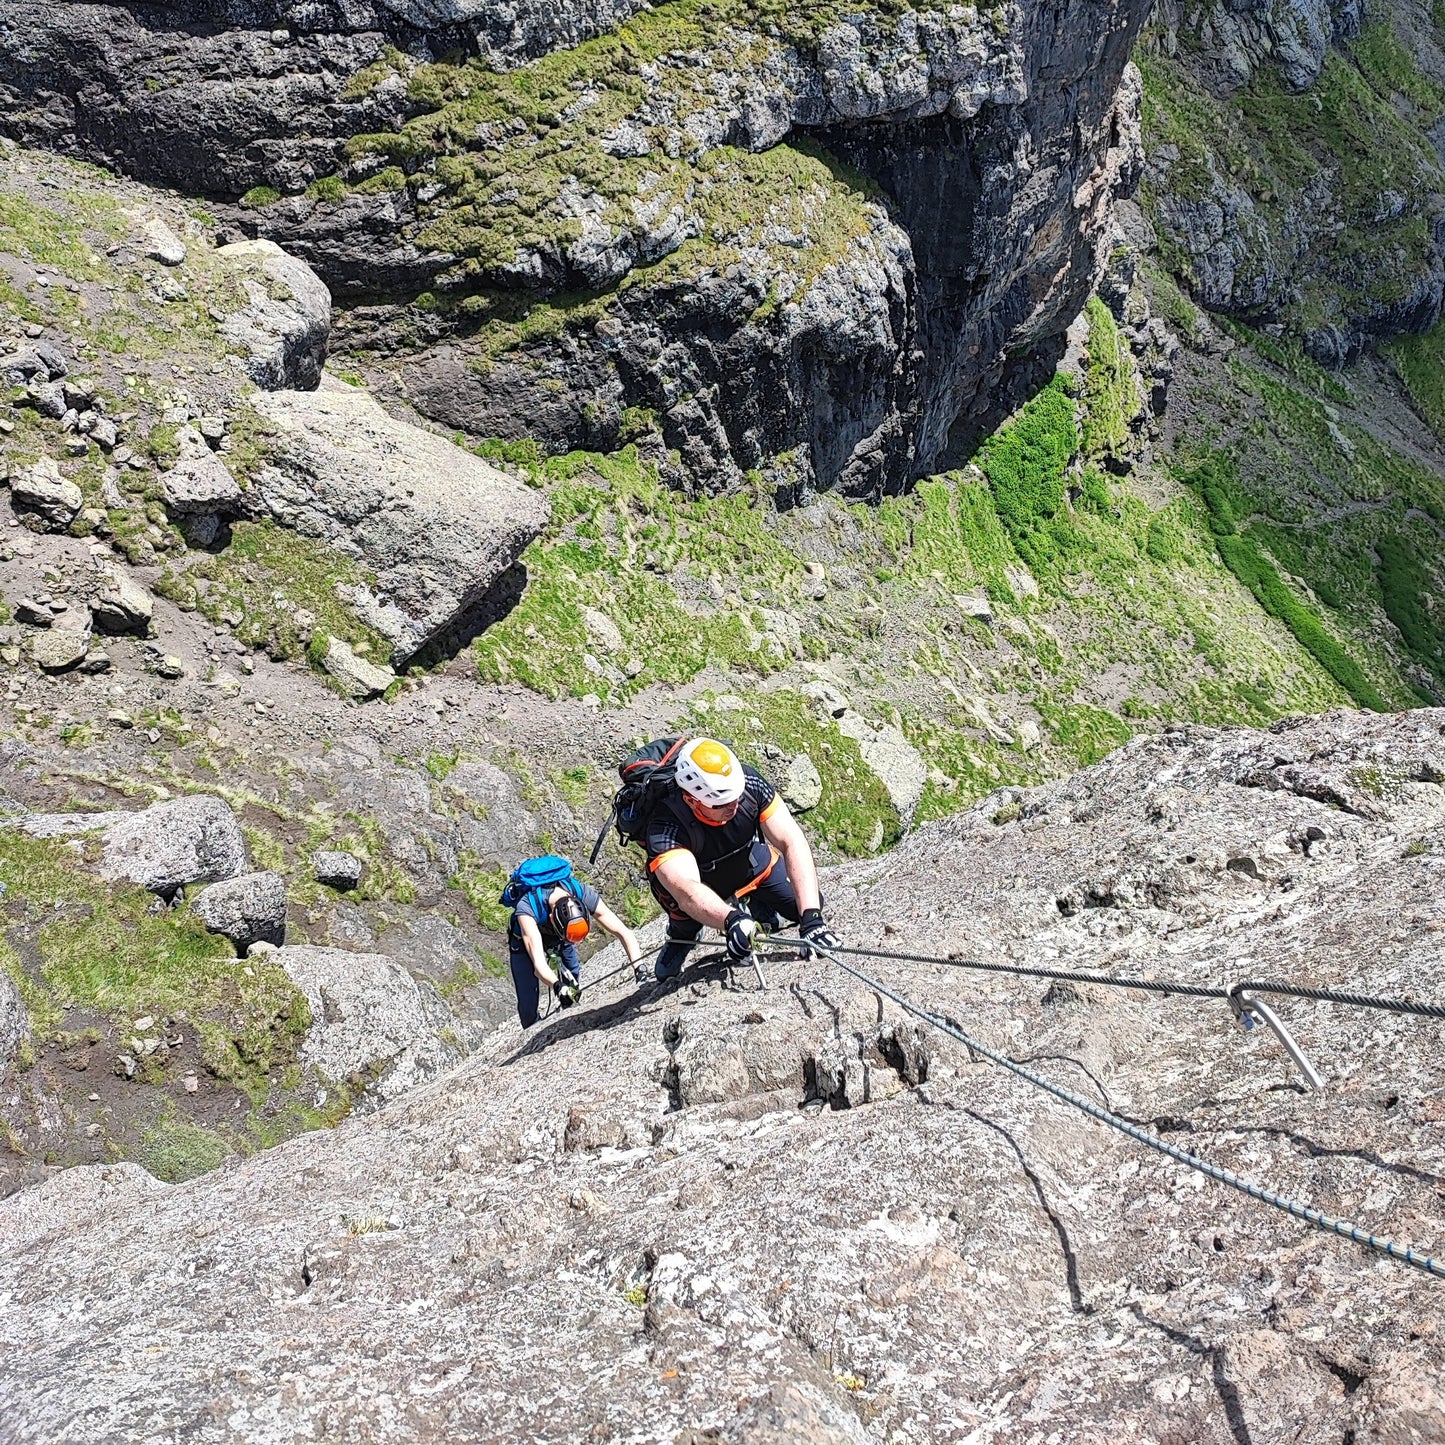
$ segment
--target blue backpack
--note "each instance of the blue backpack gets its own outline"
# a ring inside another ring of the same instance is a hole
[[[547,914],[545,903],[546,896],[559,883],[580,902],[582,886],[574,876],[571,863],[565,858],[555,855],[544,855],[523,861],[514,871],[499,898],[502,905],[515,911],[519,904],[529,895],[536,897],[534,905],[538,922],[545,923]]]

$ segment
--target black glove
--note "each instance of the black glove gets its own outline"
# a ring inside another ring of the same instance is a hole
[[[553,986],[553,991],[560,1008],[567,1008],[577,1003],[580,991],[578,981],[571,973],[564,970],[559,970],[557,982]]]
[[[742,909],[734,909],[728,916],[725,924],[727,952],[730,958],[740,961],[749,957],[752,951],[752,941],[761,926]]]
[[[841,941],[826,922],[820,909],[806,909],[802,914],[799,926],[800,936],[805,944],[821,949],[836,949],[841,947]]]

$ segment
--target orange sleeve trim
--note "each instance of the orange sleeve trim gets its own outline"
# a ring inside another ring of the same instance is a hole
[[[766,822],[778,809],[782,803],[781,795],[776,793],[759,815],[759,822]]]
[[[691,850],[684,848],[673,848],[665,851],[649,861],[648,868],[650,873],[654,873],[663,862],[672,857],[682,854],[689,854]]]

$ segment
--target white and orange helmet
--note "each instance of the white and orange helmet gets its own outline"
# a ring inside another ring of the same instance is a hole
[[[727,746],[711,738],[700,737],[684,745],[675,764],[675,778],[680,788],[697,803],[712,808],[722,807],[740,800],[746,788],[746,780],[741,762]]]

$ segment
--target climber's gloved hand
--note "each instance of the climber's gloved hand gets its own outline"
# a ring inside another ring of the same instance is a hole
[[[734,909],[728,916],[725,924],[726,946],[729,957],[735,960],[742,960],[748,958],[752,951],[753,939],[760,930],[760,924],[741,909]]]
[[[799,926],[799,931],[804,944],[816,949],[836,949],[842,946],[840,939],[826,922],[820,909],[814,908],[803,911]]]
[[[565,970],[559,970],[557,982],[553,986],[553,992],[560,1008],[567,1008],[577,1003],[580,992],[578,981],[571,973]]]

